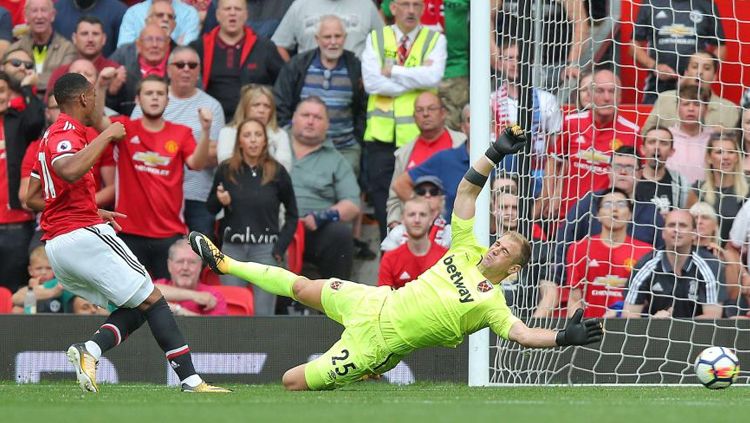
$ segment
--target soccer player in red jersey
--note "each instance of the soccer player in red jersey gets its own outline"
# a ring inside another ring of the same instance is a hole
[[[120,236],[139,260],[154,278],[170,278],[167,266],[169,248],[178,240],[184,237],[188,232],[183,215],[184,194],[183,185],[186,166],[193,170],[200,170],[209,163],[209,137],[212,115],[208,109],[198,109],[202,133],[201,139],[196,146],[191,128],[167,121],[162,117],[168,103],[168,83],[162,78],[151,74],[141,80],[136,89],[136,99],[143,112],[143,118],[132,120],[126,117],[112,118],[124,125],[126,133],[124,140],[115,146],[117,161],[117,194],[115,211],[127,215],[127,219],[121,222],[122,229]]]
[[[570,293],[568,301],[568,316],[572,317],[577,309],[584,308],[584,317],[603,317],[609,306],[624,299],[625,291],[632,268],[641,257],[652,251],[652,246],[627,235],[628,222],[632,219],[632,201],[624,191],[615,188],[600,199],[596,218],[601,223],[602,229],[601,233],[578,241],[570,246],[567,252],[567,266],[568,276],[567,280],[570,285]]]
[[[125,126],[120,123],[106,124],[110,121],[103,117],[104,93],[116,70],[109,68],[102,71],[95,87],[80,74],[65,74],[57,82],[53,92],[62,112],[56,122],[49,127],[42,139],[26,198],[27,205],[42,212],[41,224],[46,242],[45,249],[55,274],[66,289],[96,304],[105,306],[109,301],[119,307],[87,342],[73,344],[66,353],[75,368],[79,385],[83,391],[97,392],[96,367],[101,354],[117,345],[147,321],[155,338],[181,382],[183,392],[228,392],[228,390],[209,385],[195,372],[189,349],[162,294],[153,284],[150,276],[128,248],[115,234],[115,217],[127,217],[119,213],[100,210],[96,207],[94,176],[91,169],[107,147],[125,136]],[[86,135],[86,125],[95,125],[102,133],[90,142]],[[44,202],[40,204],[37,195],[42,190]]]
[[[611,154],[621,146],[635,146],[636,138],[640,131],[636,124],[617,114],[619,80],[610,69],[598,69],[593,76],[592,109],[568,115],[564,118],[562,134],[554,145],[550,145],[549,158],[546,168],[543,189],[537,211],[547,218],[564,218],[569,208],[578,200],[589,192],[604,189],[609,186],[608,171]]]

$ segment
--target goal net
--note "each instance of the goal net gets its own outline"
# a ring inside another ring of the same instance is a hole
[[[733,1],[673,0],[488,0],[491,19],[490,96],[472,94],[472,112],[490,107],[491,140],[507,126],[519,122],[531,139],[526,150],[497,168],[490,193],[490,242],[507,230],[518,230],[532,240],[532,262],[522,273],[503,282],[504,292],[514,314],[531,326],[562,329],[570,311],[584,307],[587,316],[605,317],[605,339],[599,345],[541,350],[526,349],[490,334],[489,355],[470,346],[470,374],[483,373],[469,384],[671,384],[698,383],[693,374],[693,361],[704,348],[715,345],[735,349],[741,361],[750,359],[750,326],[746,289],[741,286],[747,267],[746,251],[750,237],[750,209],[741,212],[749,193],[746,178],[750,165],[742,123],[743,72],[750,58],[750,13]],[[478,26],[472,20],[472,43],[486,33],[484,15],[482,19]],[[472,78],[486,73],[476,67],[472,56]],[[749,374],[743,371],[739,383],[747,383]],[[670,211],[693,210],[687,215]]]

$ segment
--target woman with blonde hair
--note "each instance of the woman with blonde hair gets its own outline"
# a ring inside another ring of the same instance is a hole
[[[291,169],[291,153],[290,140],[287,132],[278,127],[274,97],[270,87],[257,84],[249,84],[242,87],[238,104],[232,121],[220,131],[217,147],[217,156],[219,163],[229,158],[234,151],[237,134],[237,126],[249,118],[257,119],[264,124],[267,133],[270,155],[288,171]]]
[[[244,121],[238,126],[232,156],[220,164],[215,174],[213,186],[206,205],[212,213],[225,212],[220,224],[220,233],[223,239],[222,252],[244,260],[276,266],[282,265],[284,255],[293,237],[298,221],[297,207],[290,174],[270,154],[269,142],[265,126],[260,120],[251,118]],[[254,287],[254,307],[256,315],[274,315],[276,296]],[[248,286],[245,281],[230,275],[221,275],[222,285]],[[280,225],[280,209],[284,205],[284,224]]]
[[[740,155],[739,136],[736,131],[724,131],[710,135],[705,154],[706,167],[704,180],[695,183],[688,194],[687,208],[700,201],[708,203],[717,212],[719,225],[719,245],[723,246],[729,238],[729,233],[736,215],[742,207],[750,192],[750,187],[745,176]]]

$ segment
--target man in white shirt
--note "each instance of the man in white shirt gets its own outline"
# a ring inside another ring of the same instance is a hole
[[[391,178],[394,168],[394,153],[396,149],[412,141],[420,132],[414,120],[414,102],[421,92],[429,90],[436,92],[444,73],[447,54],[445,36],[420,25],[420,17],[424,8],[424,0],[397,0],[389,4],[396,23],[374,32],[367,39],[362,57],[362,73],[365,90],[369,95],[367,110],[368,118],[364,137],[367,162],[367,186],[380,228],[381,240],[386,236],[386,206]]]

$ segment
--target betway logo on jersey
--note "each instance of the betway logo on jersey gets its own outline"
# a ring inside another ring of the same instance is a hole
[[[460,297],[459,300],[462,303],[466,303],[474,301],[469,290],[466,287],[463,282],[463,278],[462,274],[458,271],[457,267],[453,264],[453,260],[454,254],[444,258],[443,262],[446,266],[446,270],[452,283],[456,288]]]

